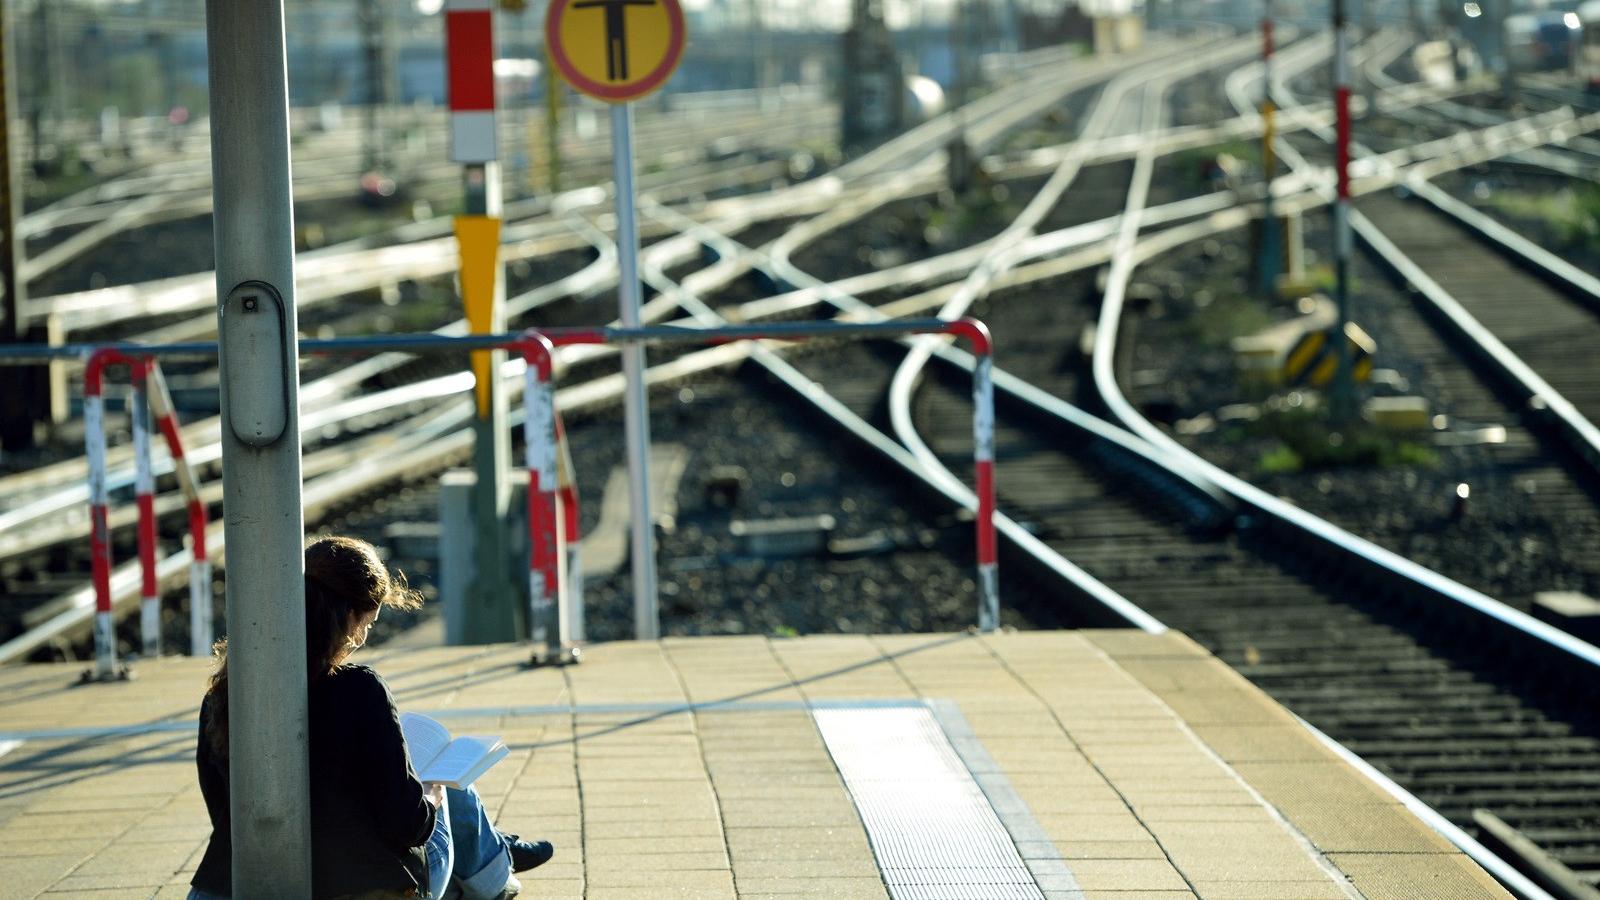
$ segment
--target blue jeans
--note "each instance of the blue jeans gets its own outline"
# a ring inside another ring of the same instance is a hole
[[[493,900],[507,890],[520,891],[520,884],[512,875],[510,854],[503,840],[493,826],[476,790],[469,786],[464,791],[446,787],[446,809],[436,817],[435,829],[424,846],[428,869],[427,900],[440,899],[453,881],[459,887],[461,900]],[[228,900],[192,887],[186,900]]]
[[[463,790],[446,788],[446,815],[437,816],[435,829],[426,846],[430,897],[440,898],[453,879],[460,889],[463,900],[493,900],[507,889],[520,889],[520,885],[512,875],[510,854],[503,840],[495,829],[476,790],[470,786]]]

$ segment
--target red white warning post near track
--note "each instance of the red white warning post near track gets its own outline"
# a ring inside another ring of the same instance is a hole
[[[446,12],[446,34],[448,74],[448,103],[450,111],[450,149],[452,161],[465,164],[490,162],[497,158],[495,118],[495,88],[492,63],[495,55],[492,25],[491,0],[452,0]]]

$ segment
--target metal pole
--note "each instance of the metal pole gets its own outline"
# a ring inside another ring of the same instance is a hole
[[[1375,36],[1374,7],[1375,0],[1359,0],[1361,7],[1362,44],[1367,47],[1367,53],[1371,54],[1371,44]],[[1370,119],[1376,113],[1376,82],[1363,69],[1364,118]]]
[[[1338,365],[1331,398],[1332,419],[1338,424],[1354,420],[1356,402],[1347,327],[1350,320],[1348,272],[1352,241],[1349,219],[1349,174],[1351,125],[1349,105],[1350,94],[1348,52],[1344,0],[1333,0],[1332,11],[1335,46],[1334,65],[1334,81],[1336,117],[1336,157],[1337,199],[1334,207],[1337,328],[1334,336]]]
[[[208,525],[208,512],[192,468],[187,459],[179,425],[162,370],[157,362],[151,361],[148,373],[148,393],[152,410],[165,439],[173,464],[174,472],[187,507],[191,556],[189,595],[191,636],[191,655],[198,657],[209,655],[213,638],[211,568],[207,552],[206,532]]]
[[[111,549],[108,512],[109,500],[106,479],[106,442],[104,428],[103,383],[104,357],[98,353],[90,358],[85,370],[83,404],[91,527],[90,543],[91,557],[91,576],[95,599],[94,643],[96,662],[93,678],[103,681],[114,679],[116,670],[116,641],[110,589]]]
[[[995,526],[994,441],[993,358],[987,332],[974,329],[984,340],[974,349],[975,359],[973,387],[975,491],[977,498],[977,560],[979,605],[978,626],[981,631],[992,632],[1000,627],[999,593]]]
[[[14,3],[0,0],[0,291],[4,292],[0,309],[0,343],[21,343],[25,337],[25,326],[22,320],[22,310],[25,298],[19,270],[21,243],[16,228],[22,217],[20,168],[16,159],[11,126],[17,105],[16,72],[16,53]],[[14,411],[8,406],[4,411],[8,420]],[[11,395],[15,391],[5,391],[0,394]]]
[[[16,70],[15,3],[0,0],[0,293],[0,344],[21,343],[27,339],[27,328],[23,318],[25,284],[21,277],[22,244],[16,228],[22,217],[22,179],[11,127],[17,107]],[[26,388],[44,370],[31,368],[12,374],[9,388],[0,391],[0,447],[13,452],[33,445],[33,424],[43,411],[29,408],[35,392]]]
[[[250,549],[230,554],[228,569],[230,772],[233,897],[237,899],[311,897],[308,732],[300,443],[290,154],[283,0],[207,0],[207,19],[220,365],[225,538],[229,547]]]
[[[644,381],[645,355],[643,346],[632,344],[622,350],[625,381],[625,439],[628,458],[632,511],[631,534],[631,566],[634,595],[635,639],[656,640],[660,635],[654,551],[653,519],[650,508],[649,433],[647,397]],[[640,286],[637,265],[639,247],[636,218],[631,103],[612,104],[611,115],[618,255],[621,274],[619,289],[620,320],[624,329],[640,326]]]
[[[141,608],[140,613],[142,657],[153,658],[160,655],[160,594],[156,568],[158,533],[154,505],[155,486],[151,455],[151,429],[147,374],[152,363],[149,359],[137,358],[130,363],[132,390],[129,396],[129,409],[136,468],[135,488],[137,509],[137,548],[141,571]]]
[[[546,73],[545,138],[547,146],[548,192],[552,195],[561,192],[561,173],[560,124],[563,84],[551,60],[549,48],[545,49],[545,69]]]
[[[501,202],[495,86],[492,67],[495,54],[492,4],[485,0],[449,0],[446,23],[452,160],[463,164],[465,214],[456,219],[456,231],[461,258],[460,289],[471,333],[496,333],[504,329],[504,279],[499,251]],[[506,358],[503,350],[473,352],[472,367],[476,380],[473,459],[475,478],[472,489],[474,565],[464,625],[464,638],[473,644],[516,640],[525,633],[525,606],[516,602],[506,524],[509,511],[510,487],[507,474],[511,440],[506,427],[507,399],[497,376]]]
[[[467,640],[477,643],[517,640],[526,630],[522,606],[515,601],[517,593],[511,578],[509,537],[506,528],[510,506],[508,400],[497,376],[507,357],[503,350],[474,351],[472,368],[477,379],[473,461],[475,476],[471,497],[474,514],[474,576],[469,589],[472,614],[467,617]],[[466,214],[457,221],[457,235],[462,251],[461,287],[472,333],[497,333],[504,329],[504,282],[499,247],[501,197],[497,162],[465,166]]]
[[[545,661],[555,661],[559,656],[561,644],[557,598],[559,590],[559,551],[557,452],[556,423],[548,344],[539,360],[529,359],[525,372],[524,403],[524,437],[528,482],[526,499],[530,558],[529,575],[529,612],[532,640]]]

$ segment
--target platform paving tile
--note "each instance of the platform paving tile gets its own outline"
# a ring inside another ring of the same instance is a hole
[[[502,734],[513,753],[478,783],[499,826],[557,844],[557,859],[524,880],[526,897],[618,900],[797,896],[888,899],[865,829],[804,703],[933,701],[947,728],[966,728],[985,758],[967,756],[978,774],[1018,798],[1002,805],[1046,900],[1316,900],[1346,896],[1341,881],[1313,857],[1297,833],[1374,900],[1395,896],[1503,897],[1485,875],[1309,737],[1281,708],[1184,636],[1122,631],[945,635],[685,638],[595,645],[579,667],[528,670],[525,647],[371,649],[360,659],[384,673],[401,707],[447,711],[451,730]],[[0,731],[178,722],[172,730],[102,739],[39,739],[0,757],[0,844],[6,845],[7,897],[181,897],[210,831],[193,774],[193,721],[208,665],[201,659],[140,662],[138,680],[124,684],[71,688],[81,663],[0,669]]]
[[[1195,889],[1208,900],[1347,900],[1348,896],[1341,886],[1329,882],[1241,881],[1195,881]]]
[[[1477,865],[1463,854],[1331,854],[1330,859],[1351,878],[1368,900],[1408,900],[1418,897],[1510,896]]]

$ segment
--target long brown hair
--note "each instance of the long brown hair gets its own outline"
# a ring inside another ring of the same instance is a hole
[[[307,677],[311,683],[335,670],[357,647],[354,638],[362,620],[382,606],[411,610],[421,606],[421,596],[409,589],[401,572],[391,576],[374,547],[363,541],[345,536],[322,536],[309,541],[304,552],[305,578]],[[227,642],[225,637],[213,646],[217,666],[209,681],[206,697],[210,705],[206,725],[206,737],[216,757],[226,758],[228,739]]]

